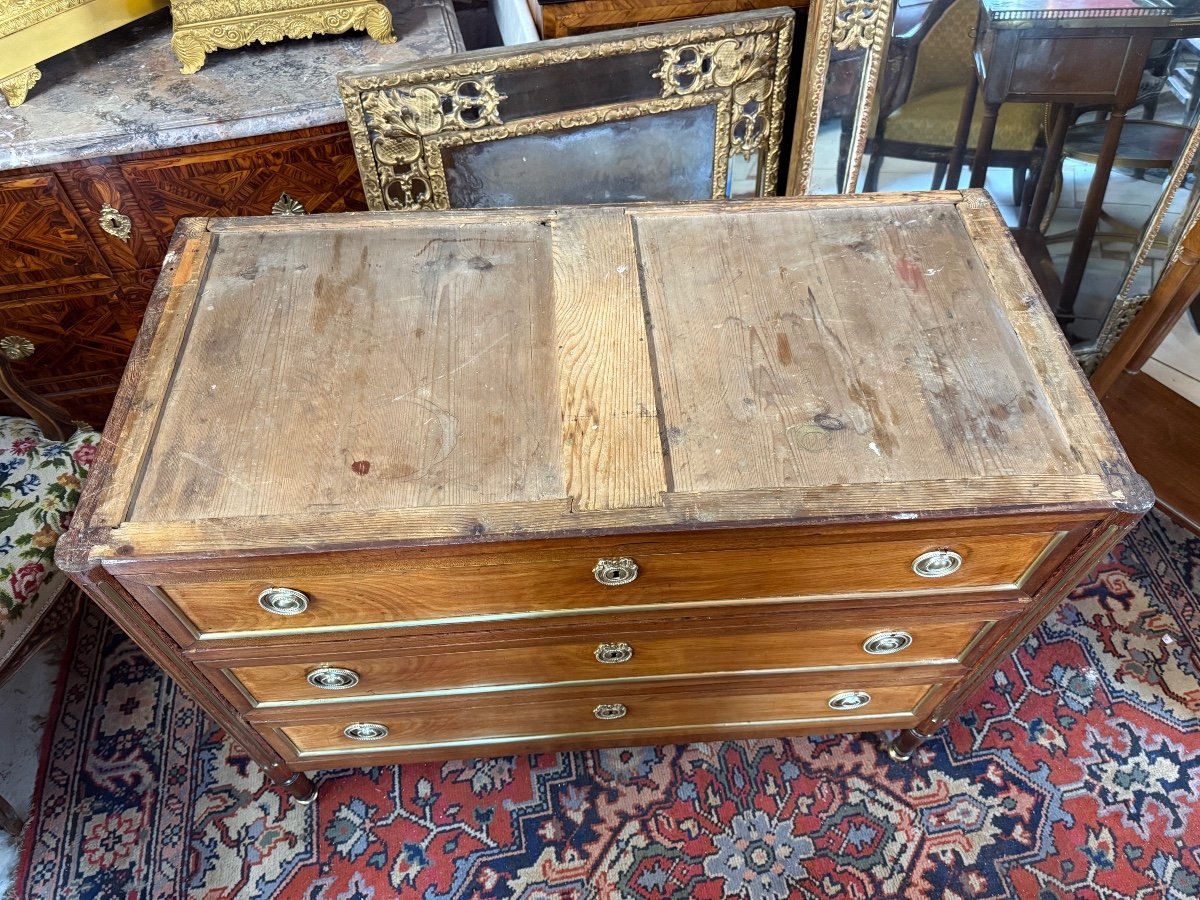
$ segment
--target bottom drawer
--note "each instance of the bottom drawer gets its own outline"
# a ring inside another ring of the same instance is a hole
[[[571,739],[628,736],[630,744],[645,743],[638,734],[678,731],[675,740],[691,740],[689,733],[713,728],[778,726],[780,735],[788,733],[790,726],[803,726],[804,730],[826,725],[831,732],[876,728],[872,722],[912,716],[939,685],[880,683],[857,685],[849,678],[842,687],[821,687],[799,683],[793,679],[749,679],[726,682],[708,682],[686,690],[670,687],[623,689],[614,687],[555,692],[537,701],[528,694],[497,693],[454,703],[426,701],[363,704],[314,721],[260,725],[287,756],[303,758],[332,755],[460,748],[469,752],[472,745],[561,739],[562,747],[569,747]]]

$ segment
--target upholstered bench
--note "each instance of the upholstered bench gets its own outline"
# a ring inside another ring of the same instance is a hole
[[[0,687],[41,644],[60,630],[48,626],[47,615],[58,607],[57,621],[69,621],[70,609],[77,605],[79,594],[55,565],[53,555],[59,536],[66,530],[80,495],[80,489],[101,437],[89,428],[75,428],[64,412],[30,394],[13,376],[8,362],[32,354],[32,345],[23,338],[0,338],[0,390],[35,419],[0,416]],[[15,833],[21,826],[10,804],[0,796],[0,827]],[[59,602],[69,593],[71,602]]]

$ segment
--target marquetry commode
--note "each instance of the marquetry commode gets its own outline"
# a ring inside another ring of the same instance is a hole
[[[355,764],[735,737],[900,729],[891,752],[905,759],[1151,505],[1150,490],[1128,465],[986,193],[947,193],[704,204],[184,221],[175,237],[81,505],[57,558],[99,604],[295,797],[312,793],[303,771]]]

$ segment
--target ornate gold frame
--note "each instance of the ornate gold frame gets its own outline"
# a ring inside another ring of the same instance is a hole
[[[856,193],[859,173],[873,114],[880,73],[888,51],[894,7],[893,0],[813,0],[809,7],[807,32],[801,82],[786,193],[790,195],[806,194],[811,192],[816,143],[831,59],[833,51],[859,50],[864,52],[860,73],[858,96],[844,180],[839,189],[841,193]]]
[[[235,49],[255,42],[266,43],[291,38],[310,38],[316,34],[339,34],[354,29],[366,31],[370,37],[382,44],[395,43],[390,10],[379,0],[171,0],[173,31],[171,46],[180,64],[182,74],[195,74],[203,65],[207,54],[218,49]]]
[[[748,159],[759,152],[758,194],[773,187],[778,177],[781,126],[794,19],[790,9],[719,16],[697,21],[547,41],[531,49],[474,52],[386,72],[342,75],[339,84],[369,209],[379,210],[449,209],[450,200],[441,150],[445,148],[534,134],[542,134],[677,110],[713,106],[716,112],[712,198],[725,198],[730,158],[736,153]],[[504,94],[496,82],[506,74],[576,61],[642,53],[660,50],[657,67],[646,74],[659,82],[658,96],[606,105],[566,107],[556,112],[508,118]]]

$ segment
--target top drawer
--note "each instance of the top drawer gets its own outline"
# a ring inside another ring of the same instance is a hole
[[[201,583],[161,583],[156,586],[159,599],[166,599],[195,636],[208,639],[257,635],[540,617],[638,608],[642,609],[772,598],[806,598],[880,594],[941,594],[956,590],[1016,590],[1039,559],[1058,541],[1058,533],[965,536],[942,542],[929,539],[799,545],[794,542],[754,548],[681,552],[637,552],[600,558],[578,549],[558,555],[523,556],[517,548],[487,564],[364,564],[353,552],[332,557],[324,567],[310,565],[291,574],[276,569],[257,577]]]

